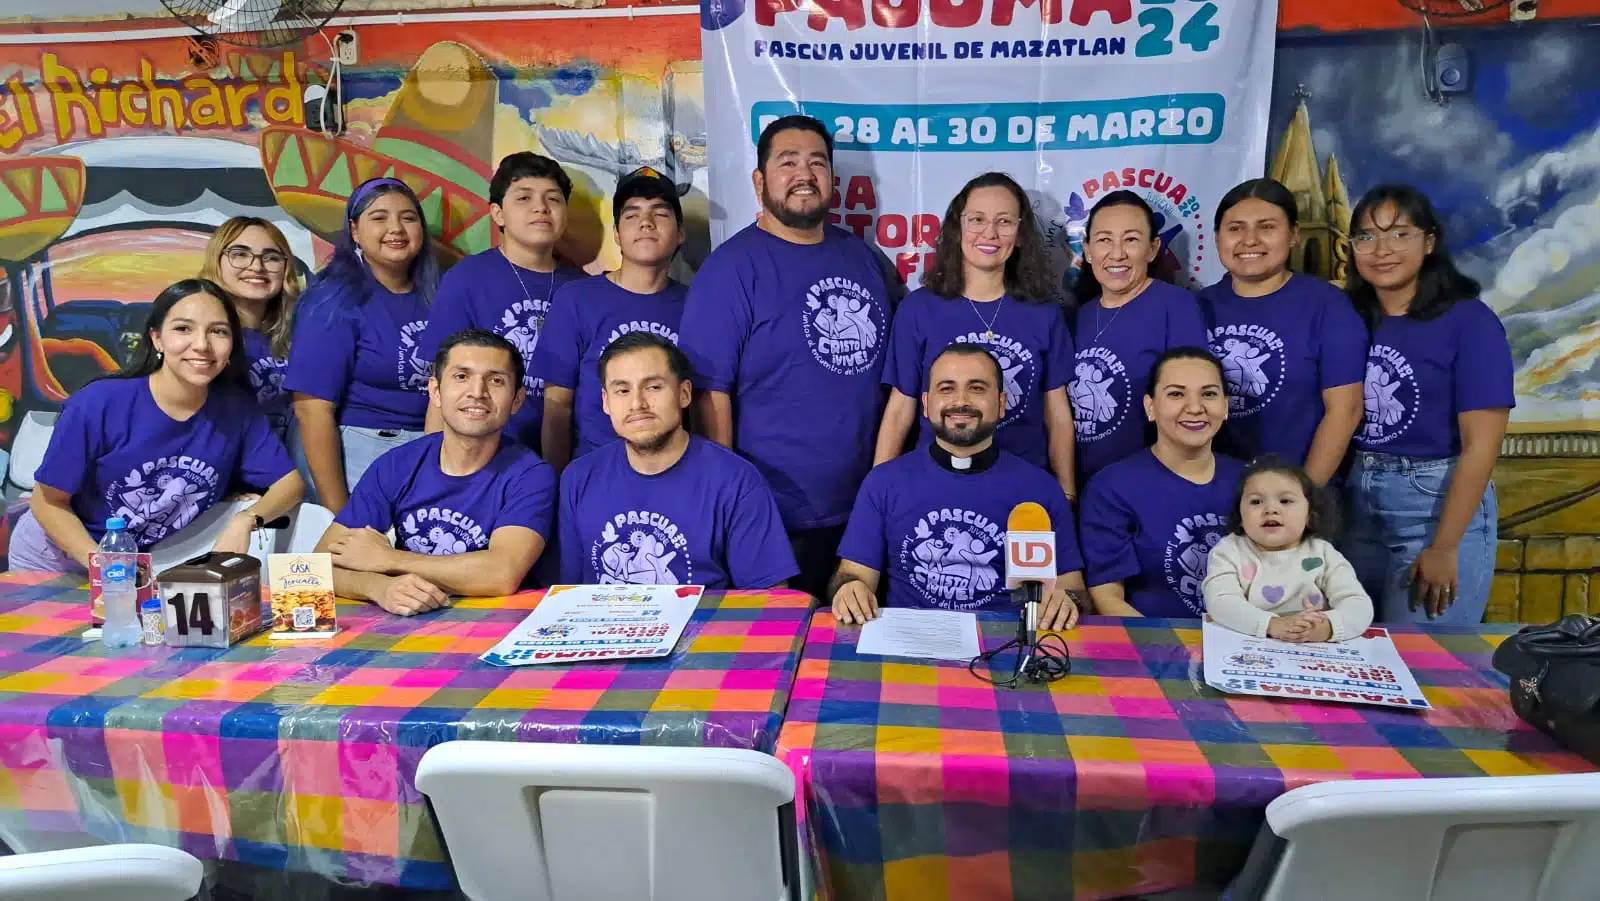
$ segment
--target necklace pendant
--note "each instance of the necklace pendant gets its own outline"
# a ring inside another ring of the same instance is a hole
[[[986,331],[984,334],[984,338],[987,340],[992,340],[995,338],[995,334],[991,331]]]

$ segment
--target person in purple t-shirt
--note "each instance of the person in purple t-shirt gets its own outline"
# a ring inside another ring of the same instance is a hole
[[[521,354],[507,339],[486,330],[469,328],[447,338],[440,347],[429,384],[430,403],[438,412],[444,428],[387,452],[370,467],[318,545],[317,551],[333,554],[335,589],[341,597],[371,601],[390,613],[407,616],[446,606],[450,595],[497,597],[516,592],[545,548],[552,530],[557,488],[555,471],[528,448],[503,439],[502,429],[525,399]],[[394,545],[385,533],[394,530]]]
[[[28,510],[13,528],[9,552],[11,569],[84,573],[110,518],[121,517],[142,552],[173,538],[237,486],[265,493],[227,523],[212,549],[240,554],[248,550],[251,530],[290,511],[303,496],[303,481],[247,386],[245,352],[238,313],[220,285],[200,278],[173,283],[155,299],[131,361],[119,373],[88,383],[67,399],[37,472]]]
[[[502,159],[490,183],[490,215],[500,233],[500,245],[465,258],[444,274],[428,325],[419,342],[419,349],[430,360],[447,337],[467,328],[485,328],[510,340],[524,357],[526,401],[507,427],[509,438],[539,450],[543,402],[543,384],[534,366],[534,355],[555,294],[563,284],[583,277],[583,273],[558,259],[556,249],[565,236],[572,183],[564,168],[548,157],[523,150]],[[431,432],[442,426],[432,407],[426,429]]]
[[[598,363],[605,348],[622,335],[644,331],[676,343],[687,287],[668,278],[668,272],[684,240],[683,215],[676,185],[648,166],[623,178],[613,196],[614,224],[623,262],[615,272],[569,283],[556,294],[534,357],[533,373],[544,385],[542,444],[543,457],[561,472],[574,456],[574,431],[578,456],[616,439],[612,418],[605,413]]]
[[[1212,352],[1221,360],[1228,382],[1230,413],[1218,443],[1246,460],[1268,453],[1302,465],[1314,482],[1325,485],[1341,467],[1350,439],[1362,417],[1361,385],[1368,335],[1358,313],[1339,289],[1318,278],[1289,271],[1290,249],[1298,239],[1295,196],[1279,182],[1264,178],[1241,183],[1222,198],[1215,217],[1218,254],[1228,274],[1198,295]]]
[[[691,364],[669,339],[643,330],[619,336],[600,356],[597,367],[604,388],[603,401],[615,433],[621,437],[574,461],[562,475],[560,507],[560,582],[571,584],[697,584],[712,589],[763,589],[781,587],[799,572],[770,489],[752,464],[718,444],[686,432],[682,416],[692,401]]]
[[[290,348],[290,325],[302,285],[290,245],[284,235],[270,220],[240,215],[221,224],[206,245],[200,277],[212,280],[226,291],[238,310],[242,325],[250,385],[275,432],[289,446],[298,445],[298,435],[290,428],[294,425],[289,392],[283,388]]]
[[[1204,346],[1174,347],[1160,355],[1145,381],[1144,416],[1155,424],[1156,438],[1153,446],[1104,468],[1087,485],[1079,521],[1095,613],[1104,615],[1191,618],[1204,614],[1202,589],[1210,550],[1227,534],[1244,468],[1243,462],[1214,452],[1213,440],[1228,415],[1226,383],[1220,362]]]
[[[1154,278],[1161,247],[1154,210],[1136,193],[1121,189],[1105,195],[1092,209],[1086,227],[1083,265],[1073,289],[1080,305],[1075,318],[1074,343],[1076,348],[1074,372],[1069,388],[1076,423],[1076,457],[1082,483],[1107,465],[1134,455],[1146,446],[1145,427],[1136,406],[1147,391],[1146,379],[1156,358],[1171,347],[1205,345],[1205,329],[1198,304],[1190,292]]]
[[[820,597],[835,564],[837,546],[855,492],[872,463],[874,438],[882,407],[881,379],[891,313],[882,268],[867,243],[826,223],[833,182],[832,139],[826,127],[813,118],[795,115],[774,120],[759,136],[753,184],[763,209],[759,220],[728,239],[707,258],[690,287],[682,319],[681,344],[703,382],[697,403],[705,435],[751,460],[772,488],[802,571],[794,586]]]
[[[1072,341],[1062,308],[1055,300],[1049,264],[1034,214],[1022,187],[1005,174],[992,171],[969,181],[952,201],[944,217],[935,258],[940,262],[926,276],[923,287],[903,300],[895,314],[884,375],[892,390],[878,435],[875,462],[880,464],[901,454],[909,431],[920,421],[918,406],[929,364],[950,343],[962,341],[986,346],[1001,365],[1007,404],[995,438],[1000,448],[1054,472],[1065,496],[1075,498],[1074,420],[1066,388],[1074,363]],[[922,444],[932,440],[930,426],[922,425]]]
[[[1373,330],[1364,383],[1365,419],[1353,442],[1357,451],[1347,482],[1349,522],[1341,547],[1376,604],[1380,621],[1481,623],[1487,605],[1497,549],[1497,498],[1491,478],[1514,401],[1514,367],[1505,329],[1493,311],[1478,298],[1479,284],[1456,269],[1447,250],[1441,224],[1426,196],[1408,185],[1374,187],[1358,204],[1352,216],[1355,268],[1348,291],[1355,306]]]
[[[427,402],[428,361],[418,346],[438,279],[438,267],[427,247],[427,226],[415,194],[403,181],[386,177],[367,180],[352,192],[346,206],[346,227],[335,242],[333,255],[295,311],[293,348],[284,385],[293,394],[305,472],[314,486],[317,503],[337,513],[348,499],[349,490],[377,456],[421,434]]]
[[[934,427],[935,441],[924,451],[912,452],[875,467],[863,483],[840,546],[841,564],[828,589],[834,612],[841,623],[854,625],[877,617],[880,589],[886,605],[961,610],[1010,605],[1011,599],[1004,580],[1006,523],[1014,506],[1030,501],[1044,506],[1056,535],[1057,578],[1040,605],[1040,629],[1071,629],[1087,597],[1071,509],[1057,483],[1046,472],[999,448],[993,437],[1005,411],[1004,372],[990,351],[976,343],[958,342],[943,349],[931,366],[922,400],[923,413]]]

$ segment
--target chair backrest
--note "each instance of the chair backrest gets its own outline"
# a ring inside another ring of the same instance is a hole
[[[419,764],[415,785],[429,798],[461,889],[470,901],[598,901],[621,898],[636,901],[798,901],[797,846],[793,829],[794,774],[769,755],[744,750],[458,741],[431,747]]]
[[[310,503],[302,503],[293,515],[293,521],[286,538],[279,541],[276,553],[312,553],[328,527],[334,522],[335,514],[326,507]]]
[[[1267,809],[1268,827],[1287,844],[1264,896],[1267,901],[1322,901],[1332,897],[1382,901],[1591,901],[1600,896],[1600,773],[1573,775],[1328,782],[1297,789],[1277,798]]]
[[[57,412],[31,411],[23,416],[9,451],[7,481],[23,491],[30,491],[35,487],[34,475],[43,458],[59,416]]]
[[[199,893],[204,872],[201,862],[186,852],[163,846],[143,844],[124,844],[0,857],[0,901],[188,901]]]

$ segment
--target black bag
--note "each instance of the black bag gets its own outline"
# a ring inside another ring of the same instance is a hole
[[[1513,709],[1524,721],[1555,738],[1562,745],[1600,766],[1600,618],[1573,614],[1549,625],[1526,627],[1503,642],[1493,656],[1493,667],[1510,678],[1510,696]]]

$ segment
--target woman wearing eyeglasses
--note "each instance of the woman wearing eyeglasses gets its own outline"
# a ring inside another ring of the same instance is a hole
[[[898,456],[915,424],[931,363],[953,342],[969,342],[986,348],[1000,364],[1006,401],[995,439],[998,447],[1054,473],[1066,496],[1075,498],[1073,420],[1066,387],[1071,371],[1074,350],[1062,309],[1055,301],[1048,260],[1033,212],[1020,185],[1004,173],[989,172],[969,181],[951,202],[943,220],[935,254],[937,262],[920,288],[903,300],[893,320],[884,378],[892,390],[877,436],[875,465]],[[921,444],[932,443],[931,429],[921,428]]]
[[[1486,609],[1496,552],[1497,502],[1491,477],[1514,400],[1512,359],[1505,329],[1492,310],[1478,298],[1479,284],[1456,269],[1446,248],[1441,224],[1428,198],[1410,185],[1383,185],[1370,191],[1354,209],[1352,243],[1355,268],[1347,291],[1372,333],[1364,381],[1364,422],[1355,435],[1355,458],[1348,482],[1349,526],[1342,546],[1384,621],[1480,622]]]
[[[282,389],[290,347],[290,325],[293,309],[302,289],[301,274],[294,268],[292,251],[284,234],[271,222],[257,217],[238,216],[227,220],[216,230],[206,247],[200,277],[221,285],[235,305],[241,321],[250,386],[275,433],[288,445],[293,421],[290,394]]]

